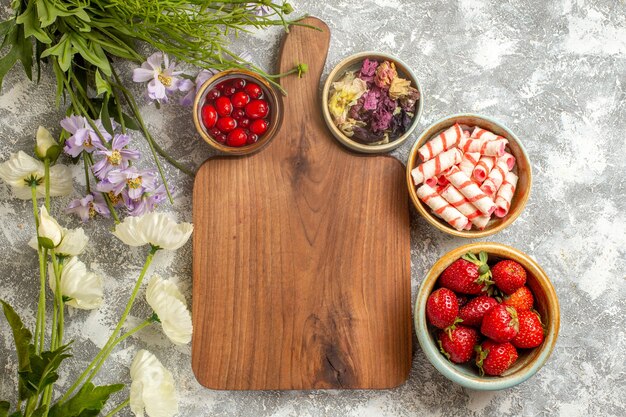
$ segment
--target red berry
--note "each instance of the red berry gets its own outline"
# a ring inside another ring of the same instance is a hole
[[[499,343],[507,342],[513,339],[519,332],[519,324],[516,310],[512,307],[500,304],[490,309],[484,316],[480,330],[482,334]]]
[[[426,307],[426,314],[430,323],[437,328],[444,329],[454,324],[459,312],[457,299],[455,294],[450,290],[446,288],[440,288],[431,293],[427,300]]]
[[[228,134],[226,141],[226,145],[234,147],[240,147],[245,145],[247,140],[247,135],[243,128],[236,128]]]
[[[460,308],[467,304],[470,300],[470,299],[471,298],[466,295],[461,294],[457,294],[457,299],[459,307]]]
[[[245,107],[245,111],[247,116],[252,119],[257,119],[266,117],[269,112],[269,104],[264,100],[255,99],[248,103]]]
[[[499,262],[491,268],[494,283],[500,290],[507,294],[511,294],[526,283],[526,271],[523,266],[516,262],[511,260],[505,260]]]
[[[222,133],[217,127],[213,127],[213,128],[209,130],[209,134],[214,138],[216,138]]]
[[[206,96],[206,100],[214,100],[219,97],[220,97],[221,93],[219,89],[215,88],[213,88],[208,92]]]
[[[228,85],[228,81],[223,81],[216,85],[215,88],[220,91],[221,91]]]
[[[249,83],[244,87],[244,91],[253,99],[258,99],[262,97],[263,92],[261,88],[258,84],[253,83]]]
[[[516,348],[533,348],[541,345],[544,339],[544,331],[539,317],[537,313],[533,311],[521,311],[518,313],[519,327],[519,333],[510,341]]]
[[[510,368],[517,359],[518,355],[517,351],[513,345],[507,342],[503,343],[498,343],[490,340],[486,340],[476,349],[476,365],[479,367],[481,375],[487,374],[488,375],[496,376],[500,375]]]
[[[253,133],[249,133],[248,135],[247,144],[253,144],[257,142],[258,140],[258,135],[257,135]]]
[[[250,119],[246,118],[243,118],[238,121],[239,126],[243,127],[247,127],[249,126],[251,122]]]
[[[443,331],[439,332],[438,339],[440,350],[449,360],[455,363],[464,363],[469,361],[472,357],[474,352],[474,348],[478,341],[479,335],[476,329],[461,325],[459,325],[449,332]]]
[[[257,119],[252,122],[250,126],[250,131],[258,135],[262,135],[266,132],[268,127],[268,123],[266,120],[262,119]]]
[[[224,96],[217,98],[215,101],[215,107],[217,112],[219,116],[229,116],[231,113],[233,108],[230,99],[227,97],[222,97]]]
[[[473,254],[469,253],[454,262],[446,268],[439,278],[439,284],[443,287],[448,288],[458,293],[471,294],[480,294],[484,291],[486,291],[491,283],[490,279],[490,272],[487,263],[487,255],[484,251],[479,254],[480,259]]]
[[[235,108],[242,108],[247,104],[250,102],[250,98],[246,93],[242,91],[238,91],[232,95],[231,100],[232,103]]]
[[[232,86],[228,86],[228,85],[224,87],[222,93],[223,95],[229,97],[233,95],[236,91],[236,88],[231,85]]]
[[[202,120],[205,127],[209,129],[213,128],[215,126],[217,119],[217,113],[215,107],[211,105],[206,105],[202,107]]]
[[[233,130],[237,127],[237,122],[231,117],[222,117],[217,120],[217,124],[216,125],[219,130],[223,133],[227,133],[232,131]]]
[[[516,311],[518,312],[530,310],[533,306],[534,302],[534,298],[532,293],[527,286],[522,286],[514,292],[504,299],[503,304],[508,305],[515,307]]]
[[[215,140],[220,143],[225,143],[227,139],[227,138],[226,134],[222,133],[221,133],[215,137]]]
[[[246,85],[246,81],[244,79],[240,78],[236,79],[235,78],[232,82],[232,86],[237,89],[242,89]]]
[[[469,301],[466,305],[461,308],[459,312],[459,317],[463,320],[462,324],[469,326],[481,326],[484,316],[489,310],[498,305],[497,299],[487,296],[479,296]]]
[[[245,114],[243,110],[241,109],[234,109],[231,115],[234,119],[239,121],[240,120],[245,117]]]

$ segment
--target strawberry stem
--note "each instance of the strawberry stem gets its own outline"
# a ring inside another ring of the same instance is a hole
[[[492,274],[488,264],[487,265],[488,258],[488,254],[484,251],[480,251],[478,257],[474,254],[469,252],[462,256],[462,260],[463,259],[474,264],[478,266],[478,272],[479,276],[474,283],[480,284],[484,284],[483,291],[487,292],[491,295],[489,291],[494,283],[492,279]]]

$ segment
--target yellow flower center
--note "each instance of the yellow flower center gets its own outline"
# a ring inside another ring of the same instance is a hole
[[[170,87],[172,84],[172,77],[166,75],[160,74],[158,76],[158,80],[166,87]]]
[[[117,150],[113,150],[111,153],[111,155],[107,157],[108,160],[111,165],[118,165],[121,163],[122,159],[121,153]]]
[[[128,179],[127,182],[128,186],[132,189],[136,189],[140,187],[142,183],[142,178],[140,175],[139,177],[132,179]]]
[[[118,204],[122,197],[120,196],[122,195],[113,195],[115,194],[111,191],[107,193],[109,194],[108,195],[112,205],[114,206]]]
[[[93,203],[90,203],[89,206],[89,216],[90,218],[94,218],[96,215],[96,211]]]

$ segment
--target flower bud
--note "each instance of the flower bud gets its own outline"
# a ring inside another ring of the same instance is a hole
[[[63,236],[63,231],[61,227],[54,218],[49,215],[45,206],[42,206],[40,210],[38,233],[38,241],[41,246],[48,249],[52,249],[59,245]]]
[[[39,159],[43,160],[47,158],[52,162],[56,161],[61,151],[61,147],[54,139],[49,131],[43,127],[39,125],[36,136],[36,140],[35,153]]]
[[[293,12],[294,10],[290,3],[284,3],[282,6],[282,10],[285,15],[287,15]]]

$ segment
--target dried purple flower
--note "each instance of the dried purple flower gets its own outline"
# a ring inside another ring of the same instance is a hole
[[[369,83],[373,81],[375,74],[377,68],[379,64],[376,60],[370,60],[366,58],[363,62],[359,75],[359,77]]]

